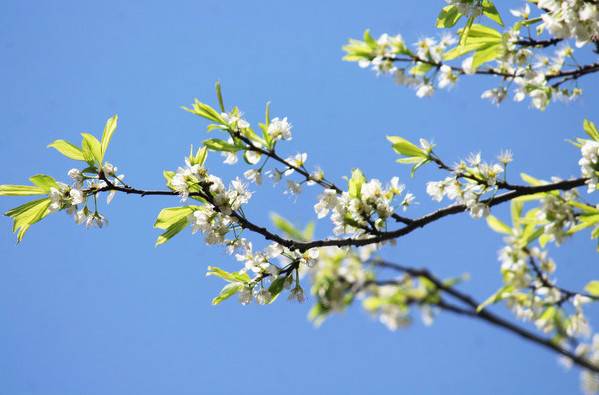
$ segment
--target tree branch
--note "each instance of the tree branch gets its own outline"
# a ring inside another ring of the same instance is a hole
[[[469,308],[464,308],[449,304],[441,300],[436,305],[441,308],[459,314],[482,320],[492,325],[500,327],[510,332],[569,358],[576,364],[594,372],[599,374],[599,366],[594,365],[584,358],[577,356],[572,352],[546,338],[540,336],[535,333],[520,327],[486,310],[476,311],[480,304],[470,296],[457,290],[453,287],[446,286],[436,277],[426,269],[416,269],[389,262],[376,260],[372,262],[376,266],[392,269],[396,271],[403,272],[415,277],[422,277],[426,278],[430,281],[440,290],[462,302]]]
[[[447,216],[467,211],[468,207],[463,204],[455,204],[410,221],[407,225],[394,231],[383,232],[373,237],[357,239],[353,238],[347,238],[320,240],[308,242],[301,242],[285,239],[249,221],[245,217],[234,211],[230,214],[242,227],[262,235],[265,239],[273,241],[291,250],[305,251],[312,248],[331,246],[343,247],[348,246],[363,246],[382,242],[404,236],[430,223]],[[512,185],[513,190],[509,192],[483,200],[482,203],[490,207],[509,201],[517,197],[556,190],[568,190],[585,185],[586,178],[569,180],[536,186],[520,186]],[[129,186],[123,187],[112,184],[101,173],[100,178],[108,184],[102,188],[86,190],[87,193],[95,193],[114,190],[130,194],[137,194],[142,196],[151,195],[168,195],[175,196],[179,193],[175,191],[156,191],[140,190]],[[217,208],[213,203],[212,195],[208,192],[196,192],[190,191],[189,196],[198,196],[204,199]]]

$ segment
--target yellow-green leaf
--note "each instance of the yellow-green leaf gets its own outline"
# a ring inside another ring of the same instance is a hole
[[[487,0],[483,0],[482,3],[483,10],[483,14],[500,25],[504,27],[504,24],[497,10],[492,2]]]
[[[43,189],[39,187],[35,186],[6,185],[0,185],[0,196],[21,196],[40,195],[48,193]]]
[[[487,218],[487,222],[490,228],[499,233],[508,234],[508,235],[512,235],[513,233],[512,229],[506,224],[501,221],[495,217],[491,215],[490,214]]]
[[[70,143],[63,140],[57,140],[47,146],[48,147],[52,147],[56,149],[61,153],[71,159],[82,161],[85,161],[84,154],[80,148]]]
[[[463,14],[459,13],[456,5],[452,4],[453,5],[448,5],[443,8],[439,14],[436,23],[436,27],[441,28],[449,28],[454,26],[463,15]]]
[[[107,121],[104,130],[101,140],[101,155],[103,159],[107,148],[117,125],[117,121],[118,115],[115,115]]]
[[[594,296],[598,296],[599,298],[599,281],[595,280],[594,280],[590,282],[583,288],[588,292],[588,293]]]

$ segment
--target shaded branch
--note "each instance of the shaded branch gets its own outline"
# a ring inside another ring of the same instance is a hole
[[[470,296],[452,287],[444,285],[441,281],[426,269],[416,269],[384,261],[372,261],[375,266],[386,268],[405,273],[415,277],[422,277],[426,278],[434,284],[438,289],[455,298],[466,305],[468,308],[465,308],[449,304],[440,299],[436,305],[441,308],[459,314],[482,320],[490,324],[503,328],[510,332],[569,358],[576,364],[594,372],[599,374],[599,366],[594,365],[584,358],[578,356],[569,350],[551,341],[551,339],[540,336],[535,333],[514,324],[486,310],[476,311],[480,304]]]

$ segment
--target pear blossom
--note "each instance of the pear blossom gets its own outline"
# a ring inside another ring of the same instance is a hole
[[[281,139],[287,140],[291,140],[291,131],[292,125],[288,123],[288,122],[286,117],[281,120],[277,116],[277,118],[272,119],[267,129],[267,133],[272,136],[274,141],[277,141]]]

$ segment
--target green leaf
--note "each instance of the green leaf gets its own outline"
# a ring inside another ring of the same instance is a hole
[[[104,130],[101,140],[101,155],[103,159],[107,148],[117,125],[117,121],[118,115],[115,115],[107,121]]]
[[[437,19],[436,24],[436,28],[449,28],[454,26],[463,15],[463,14],[458,12],[458,9],[456,5],[448,5],[443,8],[440,13]]]
[[[504,24],[497,10],[492,2],[487,0],[483,0],[482,3],[483,10],[483,14],[500,25],[504,27]]]
[[[590,282],[584,287],[585,292],[586,291],[593,296],[595,296],[599,297],[599,281],[595,280]]]
[[[475,24],[471,26],[468,32],[468,41],[463,46],[459,45],[444,54],[444,60],[451,60],[469,52],[481,49],[496,44],[498,45],[502,43],[502,35],[496,30],[486,26]],[[463,35],[464,29],[460,29],[459,34]]]
[[[521,178],[526,182],[534,186],[544,185],[544,182],[535,178],[524,173],[520,173]]]
[[[490,228],[499,233],[501,233],[511,235],[513,234],[512,229],[506,224],[501,221],[495,217],[491,215],[490,214],[487,218],[487,224],[488,224]]]
[[[208,149],[206,146],[199,148],[197,153],[191,162],[192,162],[192,166],[193,165],[197,164],[203,167],[207,158],[207,155]]]
[[[540,227],[533,231],[525,232],[526,233],[522,238],[522,244],[523,242],[525,247],[526,246],[544,234],[544,228]],[[535,228],[530,228],[533,229]]]
[[[583,127],[586,133],[595,141],[599,141],[599,133],[597,129],[594,124],[586,119],[585,118]]]
[[[285,235],[295,241],[307,241],[304,234],[297,229],[291,222],[279,215],[271,211],[270,216],[271,220],[276,227],[286,234]]]
[[[478,313],[484,309],[484,308],[490,304],[495,303],[502,300],[503,298],[503,294],[511,292],[514,288],[514,284],[510,284],[502,287],[495,293],[492,295],[477,307],[476,311]]]
[[[179,221],[183,218],[187,218],[193,212],[201,208],[198,206],[182,206],[180,207],[174,207],[162,209],[157,218],[154,225],[155,228],[167,229]]]
[[[542,17],[537,17],[539,18],[528,19],[530,20],[524,20],[517,22],[514,26],[513,31],[517,31],[523,26],[529,26],[537,23],[542,22]],[[538,34],[542,33],[542,31],[538,31]]]
[[[303,232],[303,240],[308,240],[306,241],[312,240],[316,223],[315,221],[310,221],[306,226]]]
[[[234,295],[242,289],[244,288],[244,284],[234,283],[229,283],[223,288],[218,296],[212,300],[212,305],[216,305]]]
[[[236,146],[219,139],[209,139],[203,141],[204,146],[213,151],[214,151],[236,152],[243,148],[242,147],[238,147]]]
[[[219,124],[226,125],[226,123],[219,113],[217,112],[209,106],[200,102],[195,98],[195,103],[192,105],[193,109],[189,109],[185,107],[181,107],[185,110],[215,122]]]
[[[423,75],[427,73],[430,69],[434,67],[432,64],[427,63],[417,62],[418,63],[407,72],[414,75]]]
[[[426,152],[412,143],[400,137],[396,136],[387,136],[387,138],[392,144],[392,148],[399,154],[408,157],[421,157],[426,158],[427,156]]]
[[[358,168],[352,171],[352,176],[348,183],[348,192],[350,197],[355,198],[359,198],[361,193],[361,188],[362,184],[366,182],[366,179],[362,172]]]
[[[220,82],[219,84],[219,80],[217,80],[216,85],[217,99],[218,97],[219,106],[220,108],[222,113],[226,113],[225,108],[222,96]]]
[[[495,59],[503,53],[503,47],[501,43],[493,44],[483,48],[478,49],[473,56],[472,68],[473,70],[477,69],[480,65],[484,63]]]
[[[594,206],[589,205],[574,201],[568,201],[567,203],[572,206],[580,209],[586,212],[587,213],[599,213],[599,209],[598,209]]]
[[[464,273],[464,274],[458,277],[454,277],[443,281],[443,285],[446,287],[451,287],[462,282],[467,281],[470,279],[470,275],[468,273]],[[424,278],[425,277],[421,277],[420,279]]]
[[[522,215],[523,202],[519,200],[512,200],[511,203],[511,215],[513,224],[515,228],[519,228],[519,227],[521,220],[521,213]]]
[[[84,155],[82,150],[76,146],[63,140],[57,140],[47,146],[48,147],[52,147],[56,149],[68,158],[80,161],[85,161]]]
[[[51,203],[50,198],[43,198],[29,202],[8,211],[5,215],[13,218],[13,233],[17,232],[17,229],[21,228],[18,233],[17,238],[17,243],[20,242],[31,225],[39,221],[43,218],[48,215],[47,209]]]
[[[51,189],[53,187],[58,189],[58,185],[55,179],[50,176],[39,174],[38,175],[32,176],[30,179],[31,182],[37,186],[43,189],[44,191],[49,192]]]
[[[284,285],[287,277],[281,276],[273,281],[272,282],[268,288],[268,292],[271,294],[271,298],[268,302],[269,304],[275,301],[284,288]]]
[[[475,19],[472,15],[468,20],[465,26],[462,30],[462,33],[457,47],[458,49],[457,50],[459,54],[460,55],[464,53],[464,48],[467,42],[468,36]]]
[[[35,186],[6,185],[0,185],[0,196],[21,196],[40,195],[48,193],[43,189],[39,187]]]
[[[246,273],[240,274],[237,272],[233,273],[229,273],[219,268],[209,266],[206,276],[215,275],[224,279],[230,282],[238,282],[246,284],[250,281],[250,276]]]
[[[416,170],[423,165],[430,162],[430,160],[425,158],[426,159],[423,159],[414,164],[411,169],[411,177],[413,178]]]
[[[102,151],[101,144],[92,134],[82,133],[83,139],[84,137],[82,144],[83,152],[86,162],[92,165],[95,160],[99,167],[102,167],[103,154]]]
[[[189,224],[186,217],[183,217],[169,226],[163,234],[159,236],[155,245],[156,247],[160,244],[164,244],[173,237],[180,232]]]
[[[364,37],[364,42],[371,48],[376,48],[378,45],[377,41],[370,35],[369,29],[368,29],[364,32],[363,39]]]

